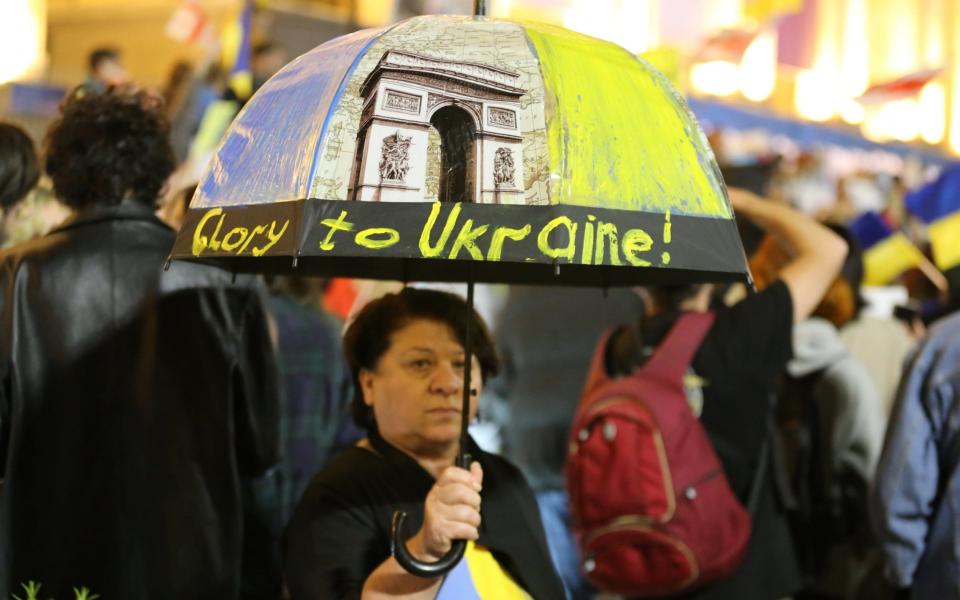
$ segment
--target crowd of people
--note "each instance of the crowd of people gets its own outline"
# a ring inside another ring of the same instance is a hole
[[[350,314],[330,311],[331,282],[305,277],[236,276],[213,266],[166,261],[189,196],[191,148],[201,129],[201,109],[223,99],[236,103],[216,69],[198,80],[181,68],[163,95],[137,87],[116,51],[103,48],[90,57],[90,77],[66,98],[37,155],[33,141],[14,125],[0,123],[0,192],[5,246],[0,263],[0,598],[42,589],[42,597],[65,598],[83,589],[102,598],[611,598],[594,584],[573,523],[564,470],[573,419],[593,353],[604,331],[611,332],[600,352],[607,377],[625,377],[646,363],[686,313],[711,313],[712,322],[689,365],[688,398],[717,455],[733,493],[749,509],[752,526],[744,556],[732,574],[681,597],[771,599],[960,598],[960,563],[954,550],[960,482],[960,315],[952,314],[960,294],[948,288],[929,293],[922,275],[910,270],[900,280],[926,308],[882,317],[869,310],[863,291],[863,254],[842,210],[797,210],[803,186],[776,167],[724,170],[756,286],[674,285],[610,291],[519,286],[488,289],[487,322],[455,293],[415,287],[358,297]],[[434,561],[466,539],[465,559],[444,578],[411,576],[391,554],[391,516],[400,508],[410,516],[409,551],[419,560]],[[456,465],[465,371],[471,375],[472,464]],[[254,53],[265,65],[255,84],[279,66],[276,48],[267,44]],[[475,350],[469,366],[463,349],[467,330]]]

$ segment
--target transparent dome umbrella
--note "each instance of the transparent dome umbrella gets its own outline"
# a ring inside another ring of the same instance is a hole
[[[312,275],[419,281],[466,281],[471,305],[473,282],[603,286],[750,281],[745,258],[721,176],[703,134],[683,100],[662,75],[621,47],[553,26],[470,16],[423,16],[381,29],[361,31],[329,41],[286,65],[253,96],[228,129],[197,190],[170,257],[215,263],[236,272],[295,272]],[[463,554],[462,542],[438,566],[418,562],[404,550],[403,514],[395,520],[394,555],[411,572],[429,577],[451,568]],[[466,369],[460,465],[464,465],[470,382]]]

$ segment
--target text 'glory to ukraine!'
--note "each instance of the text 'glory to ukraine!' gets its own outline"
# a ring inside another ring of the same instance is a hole
[[[654,240],[644,229],[632,228],[620,233],[616,224],[602,221],[589,214],[579,223],[567,216],[558,216],[544,223],[536,233],[536,247],[546,258],[588,265],[595,264],[650,266],[651,262],[645,257],[653,248]],[[435,202],[420,231],[418,246],[422,257],[456,259],[463,254],[474,260],[501,261],[506,243],[523,241],[535,233],[531,224],[514,227],[476,223],[471,217],[460,221],[461,203],[455,203],[437,232],[442,203]],[[192,249],[193,256],[200,256],[208,251],[241,255],[261,256],[277,244],[288,231],[290,220],[275,220],[252,227],[237,226],[231,227],[226,222],[230,215],[218,207],[207,211],[200,219],[194,231]],[[349,219],[348,211],[342,209],[338,217],[321,219],[319,225],[326,228],[317,247],[323,253],[346,254],[344,244],[375,250],[387,249],[399,243],[402,235],[397,229],[388,227],[360,227]],[[663,244],[670,244],[672,235],[670,215],[667,211],[663,228]],[[670,264],[670,253],[665,251],[660,254],[660,264]]]

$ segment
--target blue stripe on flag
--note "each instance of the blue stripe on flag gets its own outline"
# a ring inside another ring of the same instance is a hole
[[[878,243],[887,238],[893,233],[891,229],[883,220],[878,213],[871,211],[863,214],[848,225],[851,232],[861,245],[862,249],[866,250]]]
[[[954,163],[953,165],[946,167],[936,180],[918,189],[909,192],[904,199],[907,211],[929,224],[953,213],[960,211],[960,163]]]
[[[473,581],[467,559],[463,558],[454,569],[449,572],[443,582],[435,600],[484,600],[479,595]]]

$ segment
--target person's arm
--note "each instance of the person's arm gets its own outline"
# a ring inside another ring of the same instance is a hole
[[[803,214],[784,205],[764,200],[748,191],[729,187],[729,197],[736,213],[749,219],[770,234],[791,253],[792,259],[780,272],[779,276],[786,284],[790,292],[794,309],[794,322],[798,322],[809,316],[816,307],[840,270],[847,253],[847,246],[844,240],[829,229]]]
[[[480,493],[483,474],[479,464],[474,462],[470,471],[455,467],[449,467],[443,471],[428,494],[424,504],[424,520],[422,529],[407,542],[407,547],[416,559],[434,563],[444,556],[450,549],[454,540],[475,540],[479,538],[480,512]],[[423,578],[410,574],[391,556],[377,567],[366,580],[362,594],[363,600],[391,599],[432,600],[437,593],[443,577]]]
[[[924,395],[936,391],[926,389],[928,382],[929,357],[921,350],[904,371],[905,380],[901,385],[889,423],[889,428],[870,498],[871,517],[880,546],[887,560],[887,578],[898,587],[910,587],[915,571],[924,553],[931,519],[939,486],[939,468],[934,423],[927,411],[927,406],[937,406],[938,402],[927,402]]]

